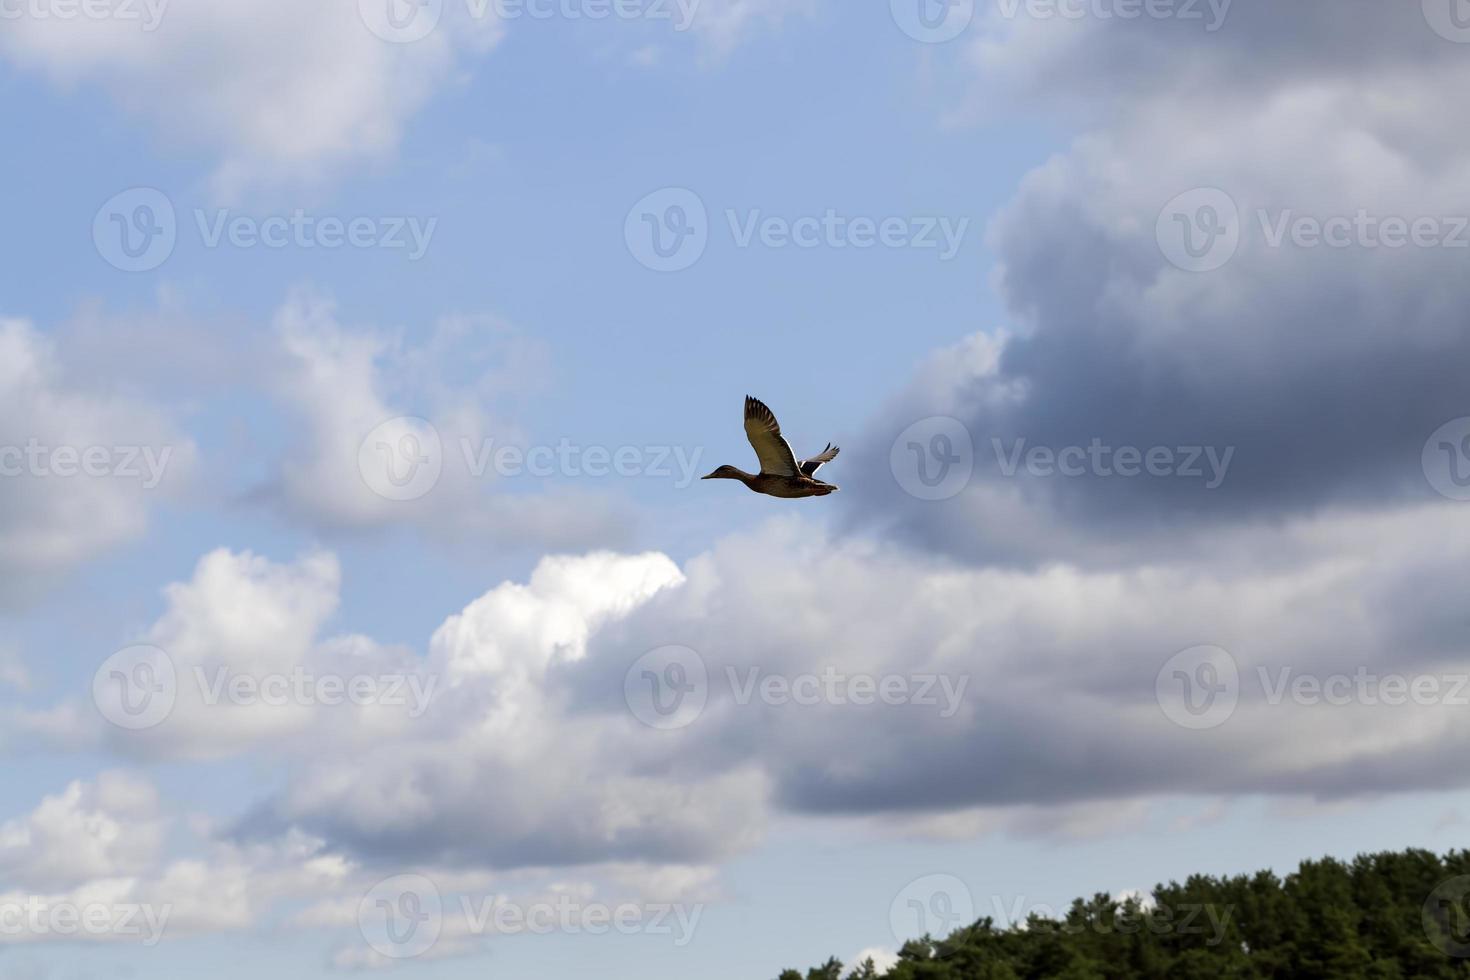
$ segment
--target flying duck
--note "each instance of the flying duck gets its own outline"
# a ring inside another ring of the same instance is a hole
[[[744,413],[744,429],[760,463],[760,472],[756,474],[747,473],[731,465],[723,465],[701,479],[738,479],[755,492],[783,498],[797,498],[826,495],[840,488],[815,478],[815,471],[838,456],[839,448],[830,444],[820,453],[808,459],[798,462],[789,444],[783,436],[775,416],[767,406],[757,399],[746,395]]]

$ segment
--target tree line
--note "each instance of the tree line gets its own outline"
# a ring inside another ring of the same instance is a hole
[[[806,971],[785,969],[777,980],[1171,980],[1215,980],[1219,978],[1317,980],[1430,980],[1470,977],[1470,851],[1451,852],[1443,857],[1422,849],[1361,855],[1349,863],[1332,858],[1305,861],[1284,879],[1269,871],[1230,877],[1196,876],[1156,887],[1147,898],[1098,896],[1074,900],[1064,917],[1035,914],[1001,929],[987,916],[940,939],[926,936],[903,943],[894,966],[881,972],[870,959],[849,969],[835,958]]]

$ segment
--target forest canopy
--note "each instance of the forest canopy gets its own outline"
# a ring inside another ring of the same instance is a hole
[[[1470,851],[1452,852],[1442,857],[1423,849],[1361,855],[1350,863],[1331,858],[1305,862],[1283,879],[1268,871],[1223,878],[1201,875],[1157,887],[1146,897],[1076,899],[1061,919],[1036,914],[1002,929],[988,916],[941,939],[926,936],[904,943],[893,966],[881,972],[870,959],[849,969],[835,958],[805,972],[785,969],[777,980],[1103,980],[1215,980],[1219,978],[1292,978],[1296,980],[1412,980],[1419,978],[1470,978]]]

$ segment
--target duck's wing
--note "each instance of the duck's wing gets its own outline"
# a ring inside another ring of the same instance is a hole
[[[813,477],[817,470],[824,464],[833,461],[840,451],[839,447],[834,446],[829,443],[822,452],[800,463],[800,472],[807,477]]]
[[[781,434],[779,425],[774,415],[766,405],[757,399],[747,396],[745,401],[744,426],[748,438],[758,457],[761,474],[784,476],[797,476],[800,472],[792,449]]]

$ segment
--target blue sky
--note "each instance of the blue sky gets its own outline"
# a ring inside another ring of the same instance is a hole
[[[1464,844],[1464,582],[1470,434],[1462,308],[1463,89],[1470,51],[1447,10],[1247,2],[1126,17],[1127,2],[948,4],[953,39],[918,39],[905,0],[848,10],[828,0],[701,0],[685,31],[660,18],[477,18],[460,2],[411,44],[373,35],[374,4],[171,0],[153,31],[112,2],[95,18],[59,19],[60,0],[1,7],[0,77],[9,177],[0,188],[0,448],[100,450],[106,472],[69,477],[29,462],[0,476],[0,907],[168,910],[160,941],[19,931],[0,934],[0,979],[194,975],[310,977],[363,970],[457,979],[493,969],[735,979],[868,951],[881,960],[920,928],[895,924],[918,886],[930,908],[1061,907],[1073,896],[1384,848]],[[453,919],[460,899],[493,896],[524,910],[570,895],[578,907],[698,910],[687,943],[662,934],[485,936]],[[746,393],[768,401],[799,456],[837,442],[832,498],[781,501],[692,476],[754,461],[736,413]],[[358,705],[209,695],[198,678],[262,680],[301,674],[429,684],[421,712],[382,695]],[[824,673],[909,684],[899,704],[740,698],[739,675],[799,684]],[[659,272],[636,239],[642,201],[698,204],[703,251]],[[178,676],[165,716],[134,730],[103,693],[113,674],[136,683],[138,644],[159,652]],[[449,909],[427,949],[385,940],[371,903],[381,882],[397,900],[427,879]],[[696,669],[702,708],[661,731],[636,691]],[[420,231],[422,248],[325,247],[321,221]],[[297,213],[316,230],[282,248],[208,241],[213,223],[286,227]],[[176,244],[126,272],[116,223],[167,221]],[[380,463],[425,448],[440,476],[399,500]],[[505,446],[573,454],[543,474],[470,468]],[[1131,476],[1084,453],[1093,442],[1164,461]],[[965,686],[945,716],[913,691],[936,678]],[[588,447],[632,461],[629,474],[587,475]],[[952,451],[963,473],[937,489],[923,478]],[[827,222],[810,248],[784,242],[783,230]],[[1432,683],[1431,694],[1394,704],[1392,681]],[[1399,248],[1379,243],[1396,220],[1423,233]],[[149,452],[166,461],[155,481],[125,471]],[[1213,487],[1183,461],[1224,459]],[[1322,246],[1311,224],[1349,236]]]

